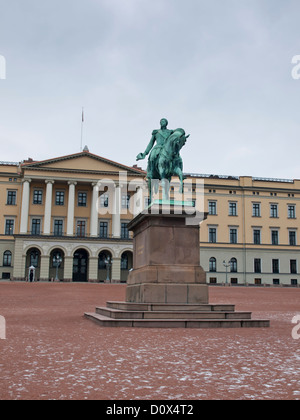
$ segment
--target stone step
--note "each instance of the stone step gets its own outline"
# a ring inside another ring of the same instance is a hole
[[[229,304],[175,304],[153,303],[136,303],[124,302],[110,301],[106,303],[108,308],[126,311],[152,311],[156,312],[169,311],[174,311],[178,312],[185,311],[190,311],[194,312],[199,311],[209,312],[214,311],[219,312],[223,311],[228,312],[235,312],[235,305]]]
[[[113,327],[148,328],[231,328],[270,327],[270,321],[268,320],[233,319],[205,319],[201,320],[181,319],[114,319],[95,313],[85,313],[85,317],[104,327]]]
[[[117,319],[192,319],[190,320],[199,319],[251,319],[251,312],[241,312],[209,311],[181,311],[177,312],[173,311],[127,311],[118,309],[103,307],[96,307],[96,313],[110,318]]]

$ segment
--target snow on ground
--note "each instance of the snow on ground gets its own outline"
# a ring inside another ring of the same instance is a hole
[[[83,317],[84,312],[93,311],[95,306],[104,304],[108,300],[124,300],[125,285],[75,284],[47,284],[0,283],[0,314],[5,316],[7,325],[6,340],[0,340],[0,399],[250,399],[300,399],[300,340],[292,339],[292,317],[300,312],[300,289],[276,288],[210,287],[210,303],[234,303],[237,310],[253,311],[253,318],[271,319],[271,327],[260,329],[128,329],[102,328]]]

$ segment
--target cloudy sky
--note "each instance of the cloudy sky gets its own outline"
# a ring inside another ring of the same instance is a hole
[[[169,129],[183,127],[191,136],[182,153],[185,172],[283,178],[300,178],[300,81],[292,78],[292,57],[300,54],[300,0],[8,0],[0,0],[0,54],[6,58],[6,80],[0,80],[0,161],[20,161],[29,157],[39,160],[79,152],[81,132],[81,110],[84,105],[85,113],[83,145],[87,144],[92,153],[129,165],[135,164],[135,155],[144,151],[150,139],[152,130],[159,127],[159,121],[163,116],[169,119]]]

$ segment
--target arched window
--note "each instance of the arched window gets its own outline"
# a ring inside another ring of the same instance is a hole
[[[8,267],[12,266],[11,265],[12,259],[12,253],[9,251],[5,251],[3,255],[3,266]]]
[[[217,270],[217,263],[216,258],[212,257],[211,259],[210,257],[209,264],[209,271],[212,272],[216,272]]]
[[[230,264],[231,271],[232,273],[236,273],[238,271],[237,268],[237,260],[236,258],[232,258],[230,262],[231,266]]]

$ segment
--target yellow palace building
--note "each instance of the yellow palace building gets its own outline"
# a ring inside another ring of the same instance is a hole
[[[135,214],[131,198],[139,189],[144,192],[139,196],[145,206],[149,203],[143,187],[146,173],[137,167],[129,167],[90,153],[86,147],[82,152],[41,161],[28,160],[21,163],[0,162],[0,280],[48,280],[102,282],[126,282],[128,274],[133,264],[133,247],[131,234],[126,227]],[[224,283],[242,285],[299,285],[299,249],[300,180],[263,179],[244,177],[186,174],[191,185],[189,200],[196,199],[197,183],[201,182],[204,188],[204,209],[209,215],[201,224],[200,235],[201,264],[207,273],[207,281],[211,284]]]

